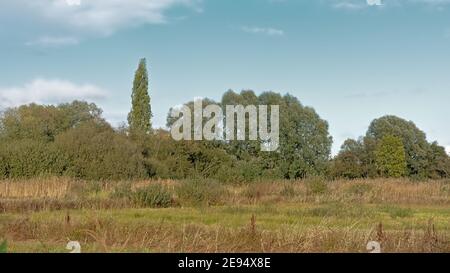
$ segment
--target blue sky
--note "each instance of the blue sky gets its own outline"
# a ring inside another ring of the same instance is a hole
[[[373,5],[369,5],[366,0],[244,0],[240,1],[208,0],[0,0],[0,107],[4,108],[34,101],[51,104],[76,99],[83,99],[95,102],[104,109],[104,116],[115,125],[124,122],[130,107],[130,95],[133,75],[140,57],[147,57],[150,72],[150,87],[155,126],[163,126],[169,108],[197,97],[209,97],[218,100],[226,90],[254,89],[257,93],[269,90],[296,95],[303,104],[314,107],[321,117],[329,122],[334,141],[333,152],[337,151],[344,140],[349,137],[355,138],[364,134],[371,120],[386,114],[394,114],[413,121],[427,133],[429,140],[435,140],[450,149],[450,127],[447,121],[450,115],[450,0],[372,0]]]

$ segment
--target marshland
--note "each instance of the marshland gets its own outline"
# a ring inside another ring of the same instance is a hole
[[[146,180],[131,182],[93,182],[64,178],[43,178],[26,180],[5,180],[0,182],[0,233],[7,242],[9,252],[68,252],[65,248],[68,241],[79,241],[84,252],[368,252],[366,246],[369,241],[380,242],[383,252],[450,252],[450,180],[418,182],[404,179],[344,180],[329,181],[321,178],[312,178],[292,181],[276,180],[237,185],[223,185],[211,180],[194,179],[180,180]]]

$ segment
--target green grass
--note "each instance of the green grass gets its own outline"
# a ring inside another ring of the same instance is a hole
[[[388,225],[404,221],[413,222],[415,220],[432,218],[438,224],[442,224],[441,228],[450,230],[450,207],[426,207],[404,208],[396,206],[377,206],[373,205],[359,206],[354,206],[331,203],[323,205],[294,205],[290,204],[274,207],[262,207],[254,205],[240,206],[230,206],[202,208],[180,208],[146,209],[98,210],[70,211],[71,220],[81,222],[94,217],[107,218],[113,218],[116,223],[130,224],[142,222],[147,223],[157,223],[162,221],[175,224],[192,222],[207,225],[224,225],[235,227],[245,224],[252,215],[256,215],[261,226],[275,228],[286,223],[300,223],[304,225],[314,225],[317,221],[321,221],[325,218],[336,224],[352,221],[368,224],[381,221]],[[29,218],[36,222],[43,222],[62,221],[66,215],[66,211],[46,211],[29,214]],[[23,218],[20,214],[7,214],[0,215],[0,225]]]
[[[450,234],[450,207],[419,207],[379,206],[373,205],[355,206],[331,203],[330,204],[312,205],[305,204],[299,205],[290,204],[273,207],[263,206],[229,206],[202,208],[131,209],[97,211],[93,210],[80,210],[70,211],[71,222],[81,227],[70,231],[71,236],[77,238],[86,238],[85,232],[90,228],[114,233],[113,228],[120,230],[128,230],[159,227],[170,232],[180,232],[184,227],[193,226],[201,228],[207,231],[224,228],[238,232],[249,225],[251,217],[255,215],[257,228],[263,232],[277,232],[281,230],[287,230],[300,233],[320,227],[338,231],[350,230],[364,234],[369,234],[379,222],[383,223],[386,232],[400,232],[406,230],[418,231],[427,229],[428,220],[432,218],[437,231],[448,239]],[[62,231],[60,236],[51,232],[59,230],[68,212],[56,211],[54,212],[38,212],[29,214],[28,219],[30,225],[38,230],[31,238],[10,241],[10,252],[66,252],[65,244],[70,238],[64,237]],[[17,214],[1,214],[0,219],[0,229],[9,223],[20,221],[25,216]],[[113,244],[107,250],[125,252],[132,251],[147,252],[150,248],[135,246],[130,246],[123,249]],[[87,240],[83,245],[83,250],[89,252],[103,251],[96,240]],[[162,246],[154,246],[154,251],[165,251]],[[101,227],[96,227],[93,222],[98,222]],[[48,234],[43,230],[49,227]]]
[[[68,190],[73,199],[67,200],[64,193],[65,188],[55,190],[56,183],[49,183],[46,187],[40,180],[32,184],[8,184],[8,190],[3,190],[4,196],[11,196],[0,201],[3,211],[0,215],[0,244],[7,239],[7,252],[68,252],[65,247],[68,241],[80,241],[83,252],[366,252],[367,241],[382,240],[382,252],[450,252],[450,195],[444,182],[415,183],[397,180],[351,181],[326,182],[316,177],[305,181],[259,183],[233,187],[195,181],[164,181],[159,185],[152,181],[117,184],[80,184]],[[35,191],[33,199],[22,195],[24,186]],[[138,203],[133,198],[136,194],[142,197]],[[49,197],[39,197],[46,191]]]
[[[7,240],[3,240],[2,242],[1,240],[0,247],[0,253],[7,253]]]

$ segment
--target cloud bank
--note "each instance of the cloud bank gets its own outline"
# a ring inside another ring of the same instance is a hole
[[[376,7],[392,6],[396,7],[400,7],[410,5],[418,5],[435,7],[440,8],[450,5],[450,0],[325,0],[325,2],[330,3],[331,6],[337,9],[355,10],[359,10],[367,8]]]
[[[82,0],[74,2],[74,0],[16,0],[12,1],[0,1],[0,10],[6,13],[12,13],[20,17],[24,17],[52,25],[66,28],[75,31],[93,33],[100,33],[104,35],[109,35],[123,28],[145,24],[159,24],[167,22],[166,12],[170,9],[179,6],[196,8],[201,0]]]
[[[54,79],[36,79],[20,87],[8,87],[4,88],[0,87],[0,108],[4,108],[13,107],[25,104],[33,103],[44,104],[57,104],[65,102],[69,102],[75,100],[85,100],[87,101],[103,99],[107,97],[108,92],[94,85],[86,84],[79,85],[69,81]]]

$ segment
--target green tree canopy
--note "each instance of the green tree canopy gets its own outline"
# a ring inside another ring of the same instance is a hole
[[[74,128],[86,122],[92,121],[98,123],[107,123],[101,118],[102,111],[94,104],[90,104],[86,102],[77,101],[70,103],[61,104],[57,106],[49,105],[40,105],[34,104],[19,106],[21,107],[7,109],[0,117],[0,136],[4,139],[18,140],[23,139],[32,139],[46,142],[53,141],[57,135],[69,129]]]
[[[141,59],[137,70],[135,73],[132,92],[132,108],[128,116],[128,121],[129,127],[131,132],[149,133],[152,128],[151,122],[152,114],[151,110],[150,97],[148,91],[148,74],[145,59]]]
[[[445,151],[444,147],[440,146],[437,142],[429,143],[424,132],[419,129],[412,121],[407,121],[395,116],[384,116],[371,122],[365,137],[360,138],[358,141],[352,140],[347,140],[342,147],[340,153],[336,156],[332,162],[330,170],[333,177],[352,177],[361,172],[361,177],[376,177],[380,175],[378,166],[381,162],[377,162],[377,152],[385,136],[396,137],[400,139],[404,147],[406,164],[406,175],[410,177],[421,178],[431,178],[435,179],[440,178],[449,177],[450,173],[450,158]]]
[[[407,121],[395,116],[385,116],[374,120],[370,125],[366,135],[367,138],[378,142],[384,137],[389,135],[399,137],[402,141],[405,148],[408,174],[410,176],[428,177],[427,168],[429,163],[427,158],[430,151],[430,145],[427,141],[425,133],[418,128],[412,121]]]
[[[430,147],[430,151],[428,155],[428,163],[429,161],[428,169],[428,173],[429,177],[434,179],[445,178],[450,176],[450,158],[446,152],[444,147],[440,146],[437,142],[433,142]]]
[[[57,136],[54,143],[59,152],[64,156],[65,160],[64,175],[84,179],[100,180],[107,179],[133,179],[145,177],[145,172],[141,152],[138,146],[134,143],[125,134],[117,133],[107,124],[100,124],[92,122],[88,122],[76,128],[67,131]]]
[[[365,166],[366,155],[364,143],[360,140],[358,141],[351,139],[347,139],[341,147],[339,154],[334,158],[332,162],[331,175],[334,177],[342,177],[352,179],[363,177],[367,176],[366,165]]]
[[[324,172],[330,158],[332,139],[329,133],[329,127],[328,122],[320,118],[314,109],[310,107],[303,106],[297,98],[289,94],[282,96],[273,92],[265,92],[259,96],[259,104],[264,105],[280,105],[280,149],[279,154],[275,153],[271,153],[267,156],[274,157],[278,160],[282,173],[285,178],[302,178],[311,175],[318,175]]]
[[[328,131],[328,123],[320,118],[313,108],[303,106],[298,99],[290,95],[282,95],[272,92],[266,92],[258,96],[251,90],[245,90],[239,93],[229,90],[222,96],[221,105],[224,112],[226,109],[226,105],[241,105],[245,106],[252,105],[267,105],[270,112],[270,105],[279,105],[280,109],[280,143],[278,151],[269,153],[260,151],[260,141],[227,141],[225,147],[229,154],[233,155],[239,160],[249,162],[252,170],[256,176],[269,173],[274,176],[281,178],[300,178],[309,175],[317,175],[323,173],[326,168],[330,156],[332,139]],[[246,115],[246,135],[248,138],[248,115]],[[173,123],[173,119],[168,118],[168,127]],[[204,105],[214,102],[211,100],[205,100]],[[185,104],[192,108],[192,101]],[[227,121],[224,117],[224,125]],[[245,164],[245,168],[250,165]]]
[[[395,136],[389,135],[385,135],[381,140],[378,145],[376,152],[376,164],[381,176],[386,177],[393,177],[397,178],[402,177],[406,175],[406,166],[407,168],[406,160],[405,149],[401,138]]]

